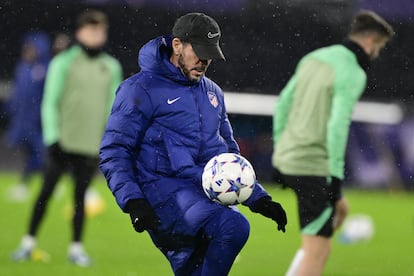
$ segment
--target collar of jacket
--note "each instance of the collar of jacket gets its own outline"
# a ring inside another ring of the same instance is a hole
[[[102,52],[103,54],[103,47],[94,48],[90,48],[83,44],[84,43],[78,42],[78,44],[86,55],[90,58],[94,58],[98,57]]]
[[[341,44],[343,45],[355,54],[357,59],[358,63],[364,71],[367,71],[370,65],[370,61],[369,57],[365,52],[361,46],[354,42],[348,39]]]

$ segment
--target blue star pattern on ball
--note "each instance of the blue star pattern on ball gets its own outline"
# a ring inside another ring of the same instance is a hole
[[[212,171],[212,175],[214,175],[218,173],[219,169],[219,164],[217,160],[214,160],[214,162],[211,169]]]
[[[234,159],[233,163],[239,163],[242,170],[246,167],[250,166],[249,165],[245,160],[245,159],[240,157],[240,156],[235,155],[235,161]]]
[[[211,186],[209,189],[205,189],[205,190],[208,195],[210,199],[214,200],[218,200],[218,194],[219,196],[220,192],[215,192]]]
[[[240,193],[240,189],[236,183],[236,181],[232,180],[228,180],[228,181],[230,185],[229,189],[225,192],[235,192],[238,196]]]

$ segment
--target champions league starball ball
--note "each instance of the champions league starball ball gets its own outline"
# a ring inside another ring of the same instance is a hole
[[[205,194],[213,201],[226,206],[242,203],[248,199],[252,193],[256,180],[255,172],[248,160],[240,155],[232,153],[223,153],[212,158],[205,166],[202,176],[202,184]]]

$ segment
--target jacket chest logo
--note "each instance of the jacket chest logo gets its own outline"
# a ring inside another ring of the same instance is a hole
[[[218,102],[216,94],[214,92],[208,91],[207,93],[209,101],[210,101],[211,105],[215,108],[218,106]]]
[[[167,99],[167,104],[170,105],[174,103],[179,100],[180,100],[181,97],[176,97],[178,98],[170,99],[171,98]]]

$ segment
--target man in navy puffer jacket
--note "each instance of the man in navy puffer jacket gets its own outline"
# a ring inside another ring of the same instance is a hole
[[[201,176],[205,164],[215,155],[226,152],[239,153],[239,148],[233,137],[232,129],[227,116],[221,89],[203,74],[213,59],[225,59],[218,43],[221,35],[218,24],[209,16],[199,13],[189,13],[179,18],[172,31],[173,36],[160,37],[150,41],[139,51],[139,62],[141,72],[127,79],[120,85],[102,141],[100,153],[101,160],[100,167],[121,209],[129,214],[135,230],[139,232],[148,231],[154,243],[168,259],[176,275],[227,275],[235,258],[247,240],[249,233],[249,224],[245,217],[234,208],[226,207],[210,201],[202,191]],[[285,231],[286,215],[280,204],[272,201],[270,195],[257,183],[251,196],[244,204],[252,210],[276,221],[280,230]]]

